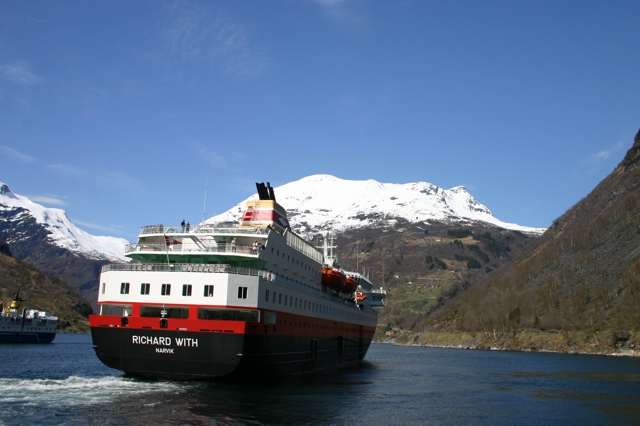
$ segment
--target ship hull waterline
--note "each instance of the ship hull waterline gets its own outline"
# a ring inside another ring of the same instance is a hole
[[[0,334],[0,343],[52,343],[56,336],[56,332],[4,332]]]
[[[99,359],[107,366],[127,373],[149,379],[168,380],[212,380],[255,381],[279,379],[311,375],[358,365],[363,359],[371,342],[370,338],[351,339],[342,337],[257,335],[253,334],[207,333],[180,331],[95,327],[92,331],[94,349]]]

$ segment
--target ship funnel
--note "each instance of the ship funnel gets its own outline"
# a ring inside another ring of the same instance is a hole
[[[269,199],[276,201],[274,190],[270,185],[269,181],[268,183],[267,181],[267,187],[269,194]]]
[[[20,298],[19,293],[20,293],[20,289],[19,286],[15,296],[10,305],[8,311],[11,312],[20,312],[24,300]]]
[[[246,209],[243,213],[239,226],[241,228],[265,228],[270,227],[282,233],[286,229],[290,227],[286,214],[286,210],[275,201],[275,192],[268,181],[266,187],[264,183],[256,183],[259,200],[250,200],[247,202]]]

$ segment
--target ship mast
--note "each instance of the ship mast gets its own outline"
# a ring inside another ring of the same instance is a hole
[[[207,191],[208,187],[208,181],[209,171],[210,159],[208,163],[207,172],[205,186],[204,198],[203,209],[203,217],[202,222],[204,222],[206,218],[205,216]]]
[[[323,254],[326,265],[332,266],[337,260],[337,256],[333,251],[336,247],[334,244],[334,233],[329,231],[325,231],[322,233],[323,237]]]

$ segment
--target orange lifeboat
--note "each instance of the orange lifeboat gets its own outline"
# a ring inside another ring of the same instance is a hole
[[[357,302],[361,302],[365,300],[367,297],[367,295],[360,291],[357,291],[355,295],[355,299]]]
[[[337,291],[341,291],[345,287],[347,283],[347,278],[344,273],[340,271],[329,266],[325,266],[322,270],[322,284],[328,286],[328,287]]]
[[[358,283],[356,279],[349,276],[347,276],[346,279],[346,284],[344,288],[340,292],[350,294],[357,290],[358,284]]]

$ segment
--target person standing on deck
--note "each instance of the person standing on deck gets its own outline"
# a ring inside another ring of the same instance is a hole
[[[183,219],[182,223],[181,221],[182,232],[186,231],[185,230],[185,220]]]

